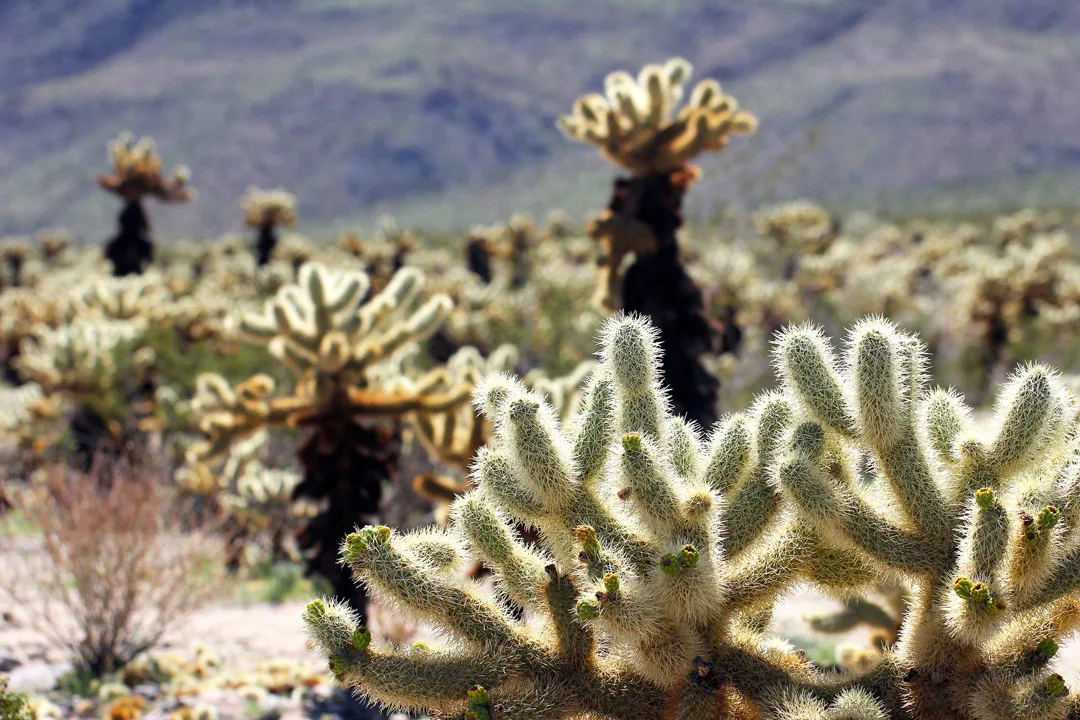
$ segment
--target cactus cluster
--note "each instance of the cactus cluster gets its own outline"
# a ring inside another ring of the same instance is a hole
[[[1077,403],[1046,366],[1024,366],[1002,389],[992,426],[981,430],[954,392],[926,388],[924,351],[919,341],[884,320],[870,319],[851,328],[842,358],[815,327],[793,327],[777,339],[774,354],[781,386],[759,397],[748,412],[728,416],[703,437],[696,426],[672,414],[661,381],[656,332],[641,318],[614,317],[605,328],[601,363],[590,379],[580,414],[563,424],[543,398],[508,377],[489,379],[477,390],[476,401],[494,427],[492,440],[475,458],[477,488],[456,501],[450,530],[404,533],[369,526],[344,538],[341,557],[369,590],[398,610],[435,624],[447,635],[446,647],[378,648],[347,607],[316,600],[304,611],[311,635],[341,682],[389,707],[496,718],[777,718],[1064,719],[1077,705],[1050,666],[1059,643],[1079,627]],[[836,593],[855,594],[895,576],[912,585],[897,641],[869,668],[840,675],[817,669],[799,652],[767,633],[768,617],[780,594],[800,580]],[[484,560],[498,579],[494,595],[456,573],[466,556]],[[524,544],[513,530],[513,520],[540,528],[539,544]],[[524,621],[509,612],[513,606],[527,608]]]

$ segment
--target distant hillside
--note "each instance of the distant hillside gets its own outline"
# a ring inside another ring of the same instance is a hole
[[[599,88],[606,72],[680,54],[695,63],[696,74],[717,76],[763,123],[758,135],[703,163],[707,180],[692,195],[695,212],[706,213],[728,203],[747,204],[799,195],[890,208],[908,203],[1071,200],[1080,188],[1080,3],[1071,0],[346,0],[5,0],[0,3],[0,233],[26,232],[60,223],[91,239],[107,235],[117,204],[91,181],[105,166],[105,142],[123,128],[155,136],[167,162],[191,165],[200,196],[193,205],[151,210],[162,236],[223,232],[241,225],[236,200],[249,184],[284,185],[299,194],[302,223],[320,226],[393,212],[406,222],[443,226],[495,220],[519,209],[539,212],[558,205],[578,214],[603,203],[613,171],[590,148],[564,141],[553,125],[580,92]]]

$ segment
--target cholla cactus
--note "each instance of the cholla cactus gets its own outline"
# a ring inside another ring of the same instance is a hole
[[[609,206],[586,231],[602,244],[598,299],[610,309],[623,309],[648,315],[656,324],[665,347],[664,368],[675,409],[704,426],[715,421],[719,383],[705,368],[699,357],[715,346],[714,331],[704,314],[702,293],[687,274],[680,261],[675,233],[682,224],[681,211],[683,196],[700,172],[689,163],[700,153],[722,149],[734,135],[752,132],[757,123],[753,116],[738,109],[735,99],[723,93],[718,82],[708,79],[698,82],[685,106],[678,108],[692,68],[686,60],[675,58],[662,65],[646,65],[636,79],[622,71],[610,74],[605,81],[606,95],[587,94],[576,100],[572,114],[561,119],[560,126],[570,138],[597,145],[605,157],[631,172],[631,177],[617,179]],[[630,252],[637,257],[620,282],[621,264]]]
[[[25,263],[31,254],[31,246],[25,238],[9,238],[0,241],[0,261],[4,265],[0,274],[0,290],[5,288],[20,287],[23,283],[22,270]]]
[[[106,256],[113,265],[113,273],[117,276],[141,273],[153,257],[153,247],[150,235],[150,226],[142,205],[142,199],[147,196],[154,197],[163,202],[172,203],[186,202],[194,198],[194,190],[189,186],[190,172],[185,166],[178,166],[168,180],[162,175],[163,164],[152,139],[145,136],[137,140],[132,133],[125,132],[109,143],[109,154],[113,170],[112,175],[100,175],[96,178],[100,186],[120,196],[126,204],[118,217],[119,232],[106,246]]]
[[[336,564],[335,548],[359,516],[377,513],[383,483],[392,476],[400,445],[400,420],[412,417],[446,413],[466,402],[473,385],[456,383],[446,370],[438,367],[412,378],[397,372],[400,362],[394,355],[405,346],[424,339],[437,327],[451,307],[449,299],[439,295],[417,306],[424,278],[416,269],[401,269],[383,291],[366,300],[369,282],[364,272],[332,271],[314,262],[302,266],[297,284],[286,286],[258,313],[243,315],[236,326],[249,341],[268,345],[270,352],[296,376],[296,384],[288,393],[278,393],[270,376],[257,375],[233,387],[218,375],[201,375],[192,405],[207,440],[190,449],[189,456],[194,463],[223,455],[230,446],[270,427],[287,426],[311,430],[297,452],[305,476],[295,495],[329,502],[300,535],[300,547],[314,551],[309,567],[330,580],[338,596],[348,598],[362,611],[364,599]]]
[[[277,243],[276,229],[280,224],[291,228],[296,220],[296,199],[294,195],[281,188],[270,190],[265,190],[250,186],[239,203],[244,211],[247,225],[258,230],[256,246],[257,265],[261,267],[269,263]]]
[[[61,414],[52,411],[61,403],[72,407],[68,429],[75,445],[76,455],[85,466],[89,466],[94,454],[103,450],[119,452],[129,444],[128,430],[120,420],[130,415],[127,398],[118,398],[115,391],[118,375],[114,354],[117,345],[134,340],[140,336],[140,326],[127,321],[80,318],[54,329],[40,327],[37,332],[23,340],[19,355],[14,362],[17,370],[23,378],[38,385],[49,402],[49,412],[36,412],[39,418],[57,418]],[[54,440],[56,436],[45,433],[36,438],[38,447],[47,436]],[[143,369],[135,357],[132,368],[140,375]],[[143,418],[134,417],[136,424]],[[46,406],[37,405],[42,411]]]
[[[784,257],[783,264],[783,279],[788,280],[795,276],[801,256],[819,254],[827,250],[835,240],[839,231],[839,221],[828,213],[824,208],[805,200],[799,200],[759,211],[753,218],[759,234],[773,238]]]
[[[760,397],[748,413],[728,416],[704,442],[693,425],[670,414],[660,381],[655,332],[640,319],[621,317],[606,325],[601,365],[590,380],[582,412],[568,432],[542,398],[511,379],[488,380],[476,397],[496,431],[475,462],[478,488],[456,502],[450,531],[401,533],[370,526],[345,538],[341,556],[370,590],[399,610],[436,624],[449,638],[447,649],[379,649],[348,608],[316,600],[304,612],[311,636],[342,683],[390,707],[489,718],[899,718],[983,720],[1064,719],[1078,704],[1048,667],[1061,640],[1080,627],[1076,408],[1052,372],[1041,366],[1024,367],[1003,391],[993,431],[979,435],[958,397],[946,391],[925,392],[919,341],[881,320],[864,321],[853,328],[843,364],[813,327],[792,328],[777,341],[776,360],[783,387]],[[802,654],[762,633],[777,596],[800,578],[837,591],[857,592],[896,572],[913,584],[913,599],[896,646],[865,672],[837,675],[815,669]],[[494,568],[500,597],[530,609],[537,622],[515,621],[502,601],[454,573],[468,552]],[[540,527],[542,546],[526,546],[514,535],[511,519]]]
[[[37,232],[36,240],[42,254],[42,258],[48,263],[58,262],[71,245],[72,239],[70,232],[65,229],[59,228]]]

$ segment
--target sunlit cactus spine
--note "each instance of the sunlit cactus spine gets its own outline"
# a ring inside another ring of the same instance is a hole
[[[616,316],[604,328],[602,362],[587,384],[581,413],[567,430],[540,396],[510,378],[488,379],[475,395],[493,428],[493,437],[474,462],[478,487],[456,502],[449,530],[400,533],[386,527],[367,527],[346,537],[341,556],[370,591],[400,611],[433,624],[447,636],[444,648],[378,648],[353,612],[331,601],[314,601],[304,613],[312,639],[341,683],[388,707],[455,717],[526,718],[784,718],[1065,720],[1080,707],[1051,665],[1060,643],[1080,627],[1080,556],[1076,406],[1052,372],[1041,366],[1025,367],[1004,387],[992,431],[980,434],[958,396],[926,389],[921,345],[886,322],[872,319],[853,327],[843,360],[814,327],[792,328],[775,347],[782,387],[759,397],[748,412],[726,417],[703,439],[695,426],[671,414],[661,380],[657,334],[643,319]],[[769,614],[783,592],[800,580],[840,593],[865,592],[882,578],[898,576],[914,588],[897,644],[862,672],[835,673],[817,669],[790,646],[766,634]],[[465,558],[483,559],[497,577],[495,596],[457,573]],[[540,528],[539,544],[524,544],[512,528],[515,520]],[[507,602],[527,608],[524,622],[509,613]]]
[[[118,233],[106,244],[105,255],[113,267],[113,275],[120,276],[141,273],[153,259],[154,252],[150,225],[143,206],[143,197],[153,197],[164,203],[176,203],[190,201],[196,193],[189,185],[190,171],[183,165],[174,169],[172,177],[167,179],[163,175],[163,164],[152,139],[148,137],[136,139],[132,133],[124,132],[109,144],[109,158],[113,168],[111,174],[97,175],[97,182],[101,187],[118,195],[125,203],[118,217]]]
[[[294,495],[324,503],[324,509],[310,520],[299,537],[300,548],[310,553],[309,569],[328,579],[337,595],[363,613],[366,598],[337,563],[337,546],[358,520],[377,514],[383,485],[392,478],[399,455],[403,422],[421,415],[445,413],[467,402],[472,385],[458,382],[442,367],[406,375],[401,370],[398,354],[409,344],[423,340],[440,324],[451,306],[445,295],[419,302],[424,280],[422,272],[407,268],[398,272],[381,292],[369,297],[369,278],[361,272],[331,270],[315,262],[302,266],[297,283],[282,288],[261,313],[244,314],[236,325],[241,335],[253,343],[266,344],[273,356],[293,373],[295,385],[280,393],[269,375],[256,375],[234,387],[219,375],[201,375],[193,406],[206,439],[189,451],[190,461],[204,462],[221,456],[234,444],[270,428],[288,426],[308,431],[297,452],[304,476]]]
[[[736,100],[723,92],[715,79],[700,80],[682,105],[692,66],[679,57],[661,65],[645,65],[636,79],[625,71],[614,72],[605,79],[605,94],[585,94],[575,102],[572,113],[562,118],[559,126],[569,138],[597,146],[605,157],[631,173],[631,177],[616,179],[610,205],[586,231],[602,245],[600,299],[607,308],[643,313],[656,323],[665,350],[663,363],[675,411],[705,426],[715,421],[719,383],[701,363],[701,356],[715,348],[714,329],[704,313],[702,293],[682,266],[676,234],[682,223],[682,198],[700,172],[690,161],[704,152],[720,150],[736,135],[752,132],[758,123],[752,114],[739,110]],[[630,253],[636,259],[622,277],[621,266]]]
[[[296,221],[296,199],[294,195],[281,188],[271,190],[249,187],[239,203],[244,212],[246,224],[258,232],[255,246],[256,264],[260,267],[267,265],[271,260],[278,242],[277,229],[280,226],[292,227]]]

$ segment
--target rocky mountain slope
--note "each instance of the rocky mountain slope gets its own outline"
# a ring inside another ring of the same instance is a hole
[[[155,136],[168,164],[190,164],[200,196],[193,205],[151,209],[162,236],[221,232],[241,225],[236,200],[248,184],[285,185],[299,194],[302,220],[312,226],[369,219],[391,211],[405,222],[445,226],[503,218],[514,210],[544,211],[557,205],[577,213],[601,205],[613,172],[590,148],[563,140],[553,123],[579,93],[599,87],[606,72],[680,54],[694,62],[697,73],[715,76],[763,121],[758,135],[703,163],[707,179],[692,193],[694,213],[800,195],[888,209],[946,203],[1069,202],[1080,188],[1080,4],[1072,0],[642,0],[121,0],[6,0],[0,4],[0,233],[28,232],[47,225],[66,225],[91,240],[107,235],[117,203],[94,186],[93,174],[105,168],[105,142],[123,128]]]

